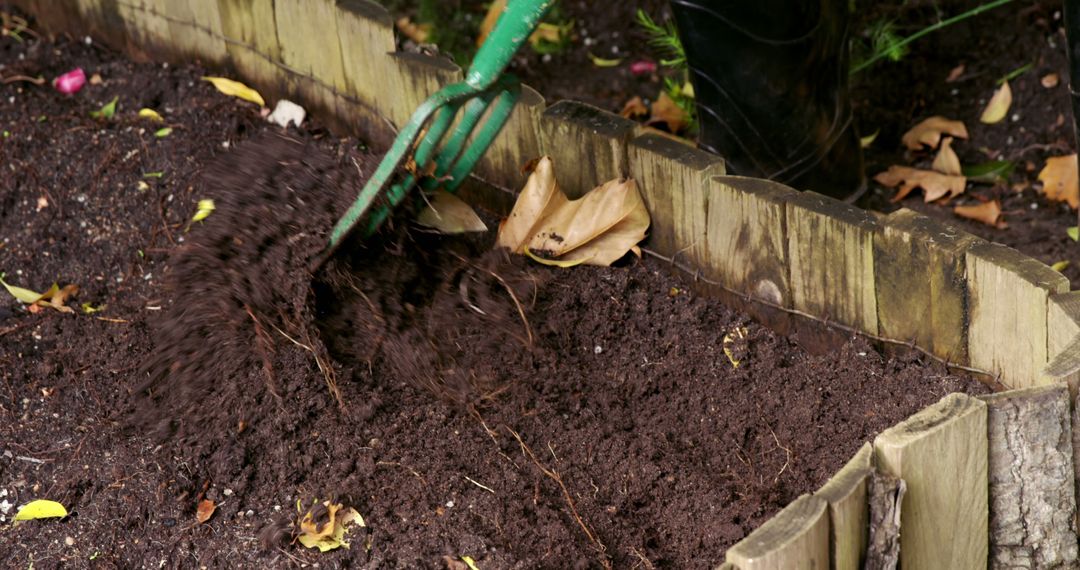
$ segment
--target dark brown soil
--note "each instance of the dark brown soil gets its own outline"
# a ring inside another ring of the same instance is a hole
[[[378,159],[312,125],[285,134],[267,125],[252,106],[223,97],[199,79],[204,69],[131,63],[84,41],[18,41],[0,38],[0,75],[55,76],[78,64],[104,80],[71,97],[25,83],[0,84],[1,163],[10,172],[0,179],[0,268],[14,284],[43,289],[53,281],[81,286],[73,315],[47,309],[33,314],[10,299],[0,305],[0,516],[10,521],[16,506],[40,497],[62,501],[73,514],[62,520],[29,522],[0,532],[7,565],[33,568],[274,567],[305,563],[346,567],[454,568],[444,557],[472,556],[482,568],[644,567],[705,568],[722,559],[724,550],[797,496],[817,488],[874,434],[951,391],[984,392],[983,386],[914,357],[885,357],[859,338],[817,357],[715,301],[697,296],[659,265],[632,259],[618,268],[548,269],[491,252],[489,238],[446,238],[421,232],[402,219],[362,246],[354,244],[311,279],[306,269],[333,221]],[[262,546],[296,514],[296,503],[333,497],[360,510],[367,523],[349,548],[320,555],[283,541]],[[175,132],[155,139],[156,126],[134,116],[144,105],[160,110]],[[119,114],[109,122],[89,118],[88,112],[119,95]],[[214,198],[217,208],[204,222],[189,224],[197,199]],[[723,337],[744,326],[745,338],[730,346],[742,364],[736,369],[723,351]],[[204,497],[217,502],[217,511],[206,524],[195,523],[195,504]],[[82,302],[106,308],[83,315]]]

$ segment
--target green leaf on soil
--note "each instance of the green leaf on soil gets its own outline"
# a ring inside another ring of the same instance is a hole
[[[996,83],[999,86],[1020,76],[1028,71],[1034,66],[1034,61],[1012,71],[1003,77],[998,79]]]
[[[174,130],[170,127],[165,127],[155,131],[154,136],[158,138],[162,138],[167,137]]]
[[[215,209],[215,205],[213,199],[203,199],[198,201],[197,211],[191,220],[194,222],[198,222],[207,218]]]
[[[40,293],[27,289],[11,285],[3,280],[4,274],[0,274],[0,282],[14,298],[25,304],[33,304],[40,300],[47,299],[59,291],[59,287],[55,282],[50,289],[44,293]]]
[[[1061,272],[1065,269],[1070,265],[1070,261],[1066,260],[1062,260],[1051,265],[1051,268],[1056,271]]]
[[[1075,241],[1080,241],[1080,227],[1075,226],[1067,228],[1066,232],[1069,237]]]
[[[860,144],[861,148],[869,148],[877,138],[880,132],[880,129],[877,129],[871,134],[860,138]]]
[[[96,111],[92,111],[89,115],[93,118],[102,119],[110,119],[116,114],[118,100],[118,96],[116,96],[109,102]]]
[[[588,55],[594,66],[599,67],[615,67],[621,64],[623,60],[621,58],[617,59],[607,59],[601,58],[595,55],[591,52],[588,52]]]
[[[105,309],[106,305],[95,307],[89,302],[85,302],[81,304],[81,308],[84,314],[93,314],[101,311]]]
[[[471,570],[480,570],[474,559],[471,557],[463,554],[460,558],[468,567]]]
[[[164,173],[165,172],[159,171],[155,172],[148,172],[143,174],[143,178],[157,178],[159,179],[163,177]]]
[[[962,173],[969,181],[987,183],[991,184],[1008,179],[1015,167],[1015,163],[1011,161],[998,160],[963,167]]]
[[[49,500],[35,500],[21,507],[15,516],[14,521],[20,521],[33,520],[47,518],[59,518],[66,517],[68,513],[65,507],[61,504],[57,502]]]

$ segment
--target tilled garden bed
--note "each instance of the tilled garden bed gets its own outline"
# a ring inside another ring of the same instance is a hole
[[[459,568],[467,555],[481,567],[712,567],[729,547],[797,496],[815,490],[872,436],[951,391],[986,392],[983,386],[917,357],[885,357],[859,338],[816,357],[714,300],[697,296],[662,264],[632,258],[613,268],[548,269],[491,250],[491,237],[450,238],[419,231],[403,216],[377,237],[347,250],[310,280],[306,264],[378,159],[356,140],[337,138],[314,124],[286,132],[263,121],[256,107],[224,96],[200,79],[205,70],[126,61],[90,42],[61,38],[57,41],[0,39],[0,74],[54,77],[78,65],[101,78],[73,97],[20,80],[1,86],[0,267],[9,283],[43,290],[54,281],[81,287],[70,315],[47,308],[32,313],[11,299],[0,304],[0,502],[6,526],[18,505],[39,497],[61,501],[73,514],[60,521],[34,521],[0,531],[6,559],[19,567],[276,567],[303,563],[349,567]],[[368,526],[350,535],[351,547],[322,554],[289,543],[286,523],[313,500],[335,499],[359,510]],[[173,132],[156,138],[161,125],[136,116],[142,107],[157,109]],[[216,209],[203,222],[190,222],[199,199],[215,199]],[[216,511],[204,524],[195,519],[200,499],[214,500]],[[89,115],[118,96],[117,113],[107,121]]]

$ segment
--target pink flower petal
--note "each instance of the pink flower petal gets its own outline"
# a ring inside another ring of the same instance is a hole
[[[642,75],[656,72],[657,66],[655,62],[644,60],[632,62],[630,68],[631,73],[635,75]]]
[[[76,68],[54,79],[53,84],[57,91],[66,95],[70,95],[79,91],[86,84],[86,75],[82,68]]]

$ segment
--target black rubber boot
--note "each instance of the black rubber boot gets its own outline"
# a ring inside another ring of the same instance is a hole
[[[732,174],[769,178],[802,190],[812,190],[832,197],[854,199],[865,187],[860,141],[852,123],[852,113],[848,89],[848,8],[845,0],[670,0],[688,61],[697,104],[701,146],[724,157]]]

